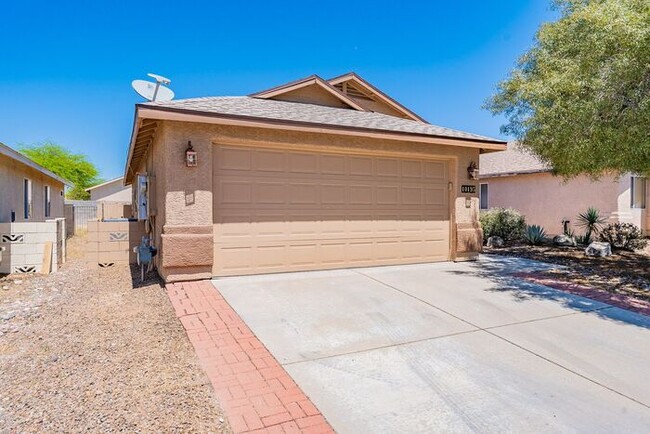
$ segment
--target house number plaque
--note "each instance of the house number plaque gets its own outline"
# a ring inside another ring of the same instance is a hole
[[[476,193],[477,190],[475,185],[461,185],[461,193],[468,193],[472,194]]]

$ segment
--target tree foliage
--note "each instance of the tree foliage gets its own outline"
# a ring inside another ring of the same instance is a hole
[[[89,199],[89,193],[84,190],[100,182],[98,177],[99,171],[93,163],[89,161],[86,155],[80,154],[75,154],[63,147],[57,144],[49,142],[40,144],[20,147],[20,152],[35,162],[74,184],[72,188],[65,194],[68,199],[85,200]]]
[[[584,173],[596,178],[606,173],[650,173],[650,0],[555,0],[555,4],[561,14],[558,21],[542,25],[537,34],[535,45],[519,59],[517,66],[507,79],[499,84],[495,95],[488,100],[485,106],[495,114],[504,114],[508,120],[502,131],[517,138],[522,146],[553,167],[557,174],[568,177]]]

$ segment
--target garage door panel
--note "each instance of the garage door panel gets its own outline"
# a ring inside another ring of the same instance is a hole
[[[447,259],[449,254],[449,209],[447,197],[447,164],[439,161],[316,153],[273,149],[216,146],[214,177],[215,259],[214,274],[219,276],[257,273],[425,262]]]
[[[383,159],[377,159],[376,168],[376,175],[379,177],[399,177],[399,159]]]
[[[234,170],[239,171],[243,170],[249,172],[252,168],[252,156],[253,150],[245,148],[235,147],[222,147],[220,153],[219,158],[216,159],[218,169],[222,171]]]
[[[281,151],[263,150],[258,150],[253,153],[253,168],[255,172],[267,172],[284,173],[286,170],[286,160],[287,156],[285,152]],[[220,157],[224,159],[224,156]]]
[[[318,174],[318,154],[296,153],[290,153],[289,156],[289,172],[293,173]]]
[[[418,178],[418,179],[422,177],[422,161],[405,160],[401,160],[401,173],[402,177],[407,178]]]
[[[373,159],[370,157],[349,157],[348,161],[349,167],[349,174],[352,176],[361,176],[368,177],[373,175]]]
[[[344,156],[336,155],[322,155],[320,158],[320,170],[323,175],[346,175],[346,159]]]

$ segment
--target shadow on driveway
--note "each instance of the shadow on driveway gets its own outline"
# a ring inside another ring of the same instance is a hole
[[[445,273],[462,276],[470,275],[486,279],[496,284],[496,286],[485,290],[490,292],[509,293],[515,301],[522,302],[533,299],[550,300],[558,303],[565,307],[581,311],[591,311],[595,314],[607,320],[629,324],[650,330],[650,317],[624,308],[610,305],[603,306],[604,301],[600,301],[584,296],[574,294],[540,284],[527,281],[516,275],[565,268],[564,266],[543,263],[522,258],[506,257],[489,257],[482,256],[480,260],[476,262],[467,263],[469,270],[449,270]]]

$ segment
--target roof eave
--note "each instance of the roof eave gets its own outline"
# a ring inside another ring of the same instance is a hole
[[[110,184],[120,180],[123,180],[124,178],[125,177],[121,176],[99,184],[93,186],[86,189],[85,190],[85,191],[90,192],[90,191]]]
[[[500,177],[507,177],[519,175],[535,174],[542,173],[551,173],[554,171],[551,169],[530,169],[532,170],[511,171],[507,172],[495,173],[479,174],[479,179],[495,178]]]
[[[66,186],[71,187],[75,185],[72,182],[58,175],[46,168],[35,162],[19,152],[0,142],[0,153],[21,163],[59,182],[60,182]]]
[[[342,126],[301,121],[284,120],[240,115],[236,115],[166,107],[137,104],[136,109],[137,119],[179,120],[236,125],[264,127],[275,129],[293,127],[307,131],[337,133],[348,133],[361,136],[373,134],[380,134],[398,140],[408,138],[425,141],[438,140],[450,141],[459,146],[466,146],[491,150],[505,150],[507,145],[506,141],[474,138],[469,138],[434,135],[360,127]]]

